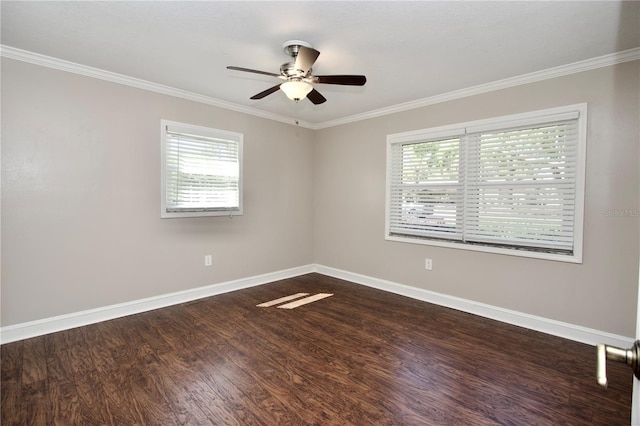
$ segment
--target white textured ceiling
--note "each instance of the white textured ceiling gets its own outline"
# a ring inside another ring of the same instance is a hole
[[[29,2],[3,0],[1,4],[1,41],[4,45],[177,88],[235,104],[312,123],[323,123],[483,84],[626,50],[640,46],[640,2],[545,2],[535,1],[513,2],[411,2],[389,1],[223,2],[213,1],[185,2],[157,1],[120,2]],[[281,44],[290,38],[310,42],[321,54],[313,68],[313,74],[366,74],[368,81],[365,87],[315,85],[328,101],[316,106],[305,100],[296,104],[279,91],[261,100],[251,101],[249,97],[280,82],[276,78],[227,70],[227,64],[278,73],[281,64],[290,59],[282,51]]]

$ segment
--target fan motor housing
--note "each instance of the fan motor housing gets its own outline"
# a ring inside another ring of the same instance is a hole
[[[281,65],[280,70],[282,75],[289,79],[294,78],[302,78],[306,77],[302,70],[295,69],[295,62],[288,62]],[[311,74],[312,70],[310,68],[307,74]]]

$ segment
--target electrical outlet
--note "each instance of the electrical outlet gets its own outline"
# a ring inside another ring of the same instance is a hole
[[[204,262],[205,266],[212,266],[212,255],[205,255],[205,257]]]
[[[432,263],[432,259],[425,259],[425,269],[428,270],[432,270],[433,265]]]

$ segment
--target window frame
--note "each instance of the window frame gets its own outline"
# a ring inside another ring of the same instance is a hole
[[[577,104],[485,119],[387,135],[385,215],[385,240],[399,242],[483,252],[573,263],[582,263],[585,185],[587,122],[587,103]],[[463,137],[481,131],[497,131],[527,125],[535,126],[552,122],[554,118],[577,113],[576,165],[574,215],[573,254],[552,253],[541,251],[531,251],[516,245],[509,247],[486,245],[462,241],[446,240],[421,236],[396,235],[391,233],[391,228],[392,166],[392,150],[394,146],[457,137]]]
[[[179,122],[161,119],[161,219],[174,218],[207,217],[223,216],[230,217],[243,215],[243,143],[244,135],[240,133]],[[169,131],[169,127],[191,134],[204,137],[220,139],[235,142],[238,148],[238,206],[233,208],[205,208],[201,209],[187,208],[177,211],[168,211],[167,198],[167,143]]]

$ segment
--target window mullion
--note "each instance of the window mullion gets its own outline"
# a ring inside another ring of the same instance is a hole
[[[473,154],[470,137],[467,133],[464,136],[460,138],[460,166],[459,168],[461,176],[462,186],[462,211],[460,229],[462,243],[466,241],[466,225],[468,222],[468,214],[467,210],[470,173],[469,172],[469,159]]]

